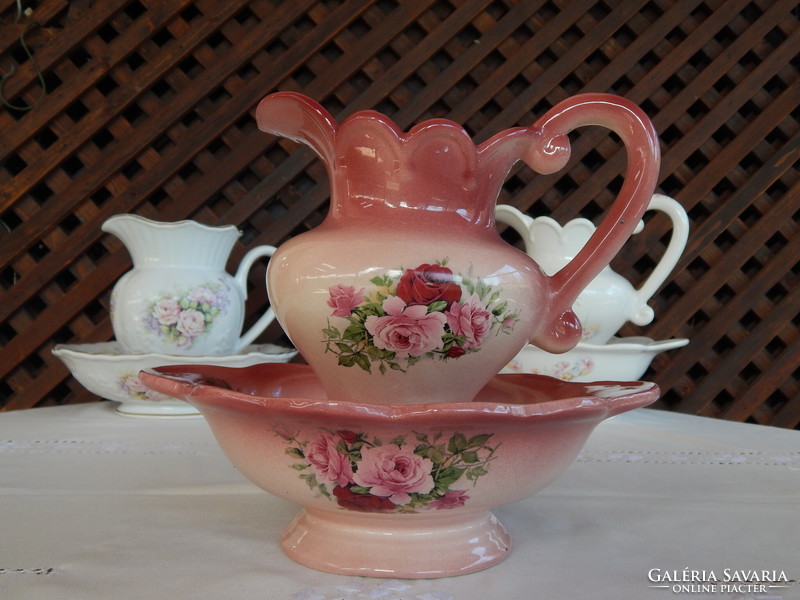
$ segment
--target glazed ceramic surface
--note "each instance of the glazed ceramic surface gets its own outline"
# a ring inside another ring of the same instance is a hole
[[[307,365],[264,365],[237,369],[207,366],[165,367],[141,374],[142,382],[155,391],[186,400],[202,412],[224,452],[239,471],[262,489],[305,507],[283,534],[282,547],[289,556],[307,566],[331,572],[382,577],[436,577],[462,574],[489,567],[506,557],[511,547],[510,535],[489,509],[526,497],[542,489],[571,463],[594,427],[607,417],[654,402],[659,392],[654,384],[638,382],[583,385],[532,375],[497,375],[470,402],[404,406],[381,406],[369,402],[353,403],[328,399],[320,380]]]
[[[358,112],[339,125],[318,103],[292,92],[268,95],[255,111],[259,129],[304,143],[316,151],[329,173],[332,189],[330,213],[318,228],[288,240],[275,254],[268,267],[268,291],[279,322],[321,380],[331,398],[391,405],[462,401],[473,397],[528,341],[550,351],[567,351],[581,339],[580,325],[570,308],[580,291],[608,264],[636,226],[653,194],[659,166],[658,139],[643,111],[623,99],[606,95],[580,95],[560,103],[531,126],[509,129],[476,146],[462,127],[442,119],[427,121],[404,133],[386,117],[372,111]],[[599,124],[615,131],[628,146],[628,171],[618,199],[583,250],[555,276],[546,276],[531,258],[502,241],[494,223],[495,200],[510,169],[520,159],[542,174],[562,169],[570,154],[567,134],[576,127]]]
[[[532,345],[526,346],[500,373],[524,373],[544,375],[565,381],[580,382],[609,381],[630,381],[639,379],[646,371],[654,357],[659,353],[686,346],[690,340],[684,338],[656,341],[646,337],[629,337],[625,338],[613,338],[604,344],[580,343],[573,349],[563,354],[554,354],[548,353]]]
[[[59,344],[54,347],[53,354],[64,363],[81,385],[97,396],[119,403],[116,409],[118,413],[131,416],[156,417],[198,415],[198,411],[191,405],[171,396],[158,393],[144,386],[138,376],[140,370],[164,365],[187,364],[210,364],[241,367],[262,363],[288,362],[298,353],[294,350],[269,344],[248,346],[240,354],[225,356],[202,356],[198,357],[166,355],[152,353],[135,355],[126,353],[118,342],[80,344]]]
[[[581,322],[582,330],[582,341],[600,345],[608,341],[628,320],[640,326],[649,324],[654,319],[654,312],[647,303],[666,279],[682,255],[688,239],[689,229],[688,215],[676,200],[656,193],[649,203],[648,210],[664,212],[670,219],[672,224],[670,241],[662,258],[642,285],[637,290],[624,278],[607,266],[587,285],[574,302],[573,309]],[[573,220],[562,226],[550,217],[532,218],[509,205],[498,205],[496,209],[497,221],[511,226],[520,234],[526,251],[548,275],[554,275],[574,258],[592,237],[596,229],[591,221],[581,218]]]
[[[134,215],[115,215],[104,223],[102,229],[119,237],[133,257],[133,269],[121,277],[113,288],[111,316],[115,336],[127,353],[136,354],[158,353],[169,355],[203,356],[239,354],[275,319],[271,308],[242,336],[248,272],[258,259],[271,256],[276,248],[265,245],[254,248],[244,256],[234,277],[224,271],[231,249],[241,233],[234,226],[211,227],[192,221],[158,222]]]

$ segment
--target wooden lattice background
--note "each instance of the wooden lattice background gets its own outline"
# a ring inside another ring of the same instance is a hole
[[[663,157],[659,190],[679,200],[689,213],[693,230],[683,259],[652,303],[657,319],[648,327],[626,326],[622,334],[691,338],[689,346],[657,356],[646,376],[663,386],[660,408],[793,428],[800,424],[800,287],[798,283],[800,176],[798,169],[800,82],[800,9],[796,0],[520,0],[483,1],[346,0],[0,0],[0,71],[5,105],[0,108],[0,401],[5,410],[95,400],[50,353],[54,344],[112,340],[108,311],[111,286],[131,266],[128,253],[115,238],[101,233],[100,224],[112,214],[133,212],[163,221],[191,218],[210,224],[236,224],[245,232],[232,257],[232,265],[253,245],[279,243],[318,224],[325,214],[329,187],[322,166],[310,153],[257,131],[251,114],[259,99],[273,90],[297,90],[317,99],[339,119],[358,109],[376,108],[406,127],[434,115],[462,122],[479,141],[502,129],[531,122],[559,100],[582,91],[612,92],[632,99],[651,116],[661,136]],[[617,191],[625,159],[613,137],[589,128],[575,137],[573,159],[564,172],[546,178],[520,167],[508,181],[501,201],[564,221],[579,215],[598,218]],[[661,256],[670,232],[657,214],[614,262],[614,268],[638,285]],[[262,269],[253,271],[248,320],[253,321],[265,304]],[[262,341],[279,341],[283,332],[273,327]]]

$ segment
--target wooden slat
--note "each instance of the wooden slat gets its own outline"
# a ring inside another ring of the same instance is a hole
[[[687,347],[656,356],[646,377],[659,383],[664,394],[656,407],[791,428],[800,426],[800,332],[797,290],[800,126],[795,108],[800,104],[800,16],[791,0],[592,0],[450,0],[443,2],[276,0],[182,0],[172,3],[149,0],[42,0],[33,9],[42,28],[30,45],[51,86],[46,96],[28,112],[0,109],[0,410],[95,400],[50,353],[54,343],[103,341],[113,337],[108,311],[111,286],[130,266],[130,257],[119,241],[100,232],[102,222],[115,213],[132,212],[162,220],[193,218],[210,224],[235,223],[245,234],[231,255],[232,266],[252,244],[276,244],[317,225],[325,216],[330,191],[324,167],[310,151],[258,132],[250,112],[261,97],[276,89],[298,90],[322,102],[339,120],[359,109],[381,109],[405,129],[433,115],[461,121],[479,141],[507,127],[530,124],[554,103],[579,92],[622,93],[648,111],[663,138],[660,191],[677,198],[689,213],[692,230],[683,258],[652,302],[657,317],[649,327],[624,326],[620,334],[691,338]],[[613,200],[625,167],[625,154],[615,138],[599,128],[586,128],[573,135],[571,160],[563,172],[541,177],[522,164],[513,170],[500,198],[536,215],[547,214],[562,222],[580,215],[598,219]],[[644,280],[664,251],[671,226],[663,215],[648,213],[647,225],[615,258],[613,268],[636,285]],[[17,68],[4,89],[7,98],[30,104],[40,93],[33,65],[14,38],[0,42],[0,69]],[[251,323],[266,306],[263,264],[251,273],[247,318]],[[276,325],[263,340],[285,340]],[[0,0],[0,10],[6,18],[13,4]]]

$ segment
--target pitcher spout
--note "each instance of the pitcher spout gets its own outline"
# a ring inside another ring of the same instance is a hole
[[[241,233],[235,226],[213,227],[189,220],[173,222],[161,222],[131,214],[119,214],[111,217],[105,221],[101,227],[102,231],[112,234],[119,239],[130,253],[134,267],[182,264],[186,266],[198,266],[217,269],[224,269],[233,246]]]

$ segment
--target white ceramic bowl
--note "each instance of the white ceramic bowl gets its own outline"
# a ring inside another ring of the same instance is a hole
[[[626,338],[613,338],[603,345],[597,345],[581,342],[573,349],[563,354],[551,354],[532,345],[526,346],[500,373],[527,373],[551,376],[564,381],[584,382],[603,381],[637,381],[646,371],[652,360],[658,353],[688,345],[689,340],[684,338],[661,341],[655,341],[646,337],[628,337]]]
[[[74,377],[89,391],[105,399],[120,403],[116,409],[120,414],[134,416],[181,416],[200,415],[194,407],[178,399],[149,390],[140,381],[138,376],[139,370],[169,365],[190,365],[209,364],[232,367],[243,367],[261,363],[286,363],[298,354],[295,350],[267,344],[249,346],[241,354],[221,356],[182,356],[159,354],[125,354],[117,341],[112,342],[77,344],[59,344],[54,347],[53,352],[69,369]]]
[[[660,392],[655,384],[642,382],[581,384],[524,374],[496,375],[472,401],[393,406],[339,401],[329,398],[309,365],[264,364],[241,369],[206,366],[169,366],[141,373],[143,383],[156,391],[186,399],[201,411],[220,445],[238,471],[266,491],[305,507],[282,534],[281,543],[286,554],[305,566],[341,574],[379,577],[424,578],[457,575],[482,570],[506,558],[512,545],[509,533],[489,510],[526,497],[544,488],[570,465],[595,426],[608,417],[655,402]]]

